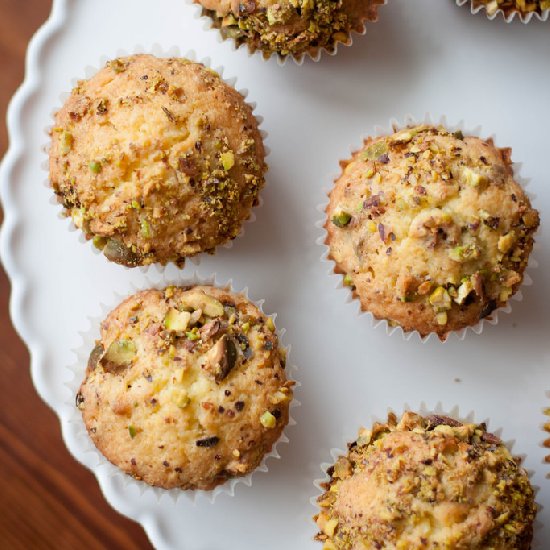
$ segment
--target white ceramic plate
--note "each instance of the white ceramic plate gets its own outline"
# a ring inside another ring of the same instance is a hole
[[[310,497],[317,494],[313,484],[332,447],[340,447],[374,416],[383,416],[389,406],[401,412],[405,402],[415,409],[423,400],[430,408],[440,401],[447,410],[459,404],[463,415],[473,410],[478,421],[489,419],[492,429],[503,428],[503,438],[515,440],[515,452],[525,454],[542,505],[550,506],[550,488],[543,459],[542,410],[547,404],[550,320],[549,238],[550,192],[548,185],[549,72],[550,27],[540,22],[505,24],[442,0],[393,0],[381,10],[381,22],[369,26],[366,37],[357,37],[353,46],[315,63],[277,65],[222,43],[194,17],[195,9],[182,0],[55,0],[52,16],[30,44],[26,80],[9,109],[10,150],[2,166],[1,178],[5,220],[1,242],[2,257],[13,284],[11,311],[15,325],[32,351],[32,377],[41,396],[59,415],[67,445],[76,458],[94,471],[108,501],[119,511],[141,523],[156,547],[194,550],[316,549]],[[66,386],[81,332],[88,329],[88,317],[99,314],[99,303],[112,303],[114,293],[127,293],[145,277],[141,270],[129,271],[109,263],[81,242],[52,203],[44,169],[45,129],[73,79],[85,76],[85,68],[140,44],[147,51],[156,43],[166,50],[173,46],[212,58],[212,66],[225,66],[225,76],[238,76],[237,87],[249,89],[249,100],[257,103],[257,113],[264,116],[272,152],[264,207],[233,248],[202,260],[198,272],[205,276],[217,271],[221,280],[233,279],[235,288],[249,286],[252,299],[266,298],[265,310],[278,312],[299,371],[301,407],[293,411],[299,425],[288,430],[291,444],[280,447],[282,459],[268,462],[270,472],[256,475],[252,487],[238,485],[234,498],[222,494],[213,504],[202,498],[194,505],[187,499],[157,498],[152,491],[141,493],[98,462],[69,426],[71,394]],[[373,328],[367,316],[361,316],[321,259],[317,211],[339,163],[375,125],[387,126],[391,116],[402,120],[408,112],[420,117],[427,111],[468,127],[482,126],[482,135],[496,134],[498,146],[512,145],[514,160],[523,163],[522,174],[532,180],[529,187],[543,220],[536,257],[541,267],[533,272],[534,285],[526,288],[510,315],[501,315],[498,327],[486,325],[482,335],[469,334],[464,342],[452,337],[448,343],[404,341],[399,333],[388,337],[382,327]],[[549,524],[538,528],[535,548],[550,547]]]

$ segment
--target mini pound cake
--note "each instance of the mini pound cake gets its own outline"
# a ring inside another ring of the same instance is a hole
[[[531,541],[536,508],[533,489],[526,473],[497,436],[487,432],[485,425],[465,424],[444,416],[421,416],[407,411],[398,422],[393,414],[389,415],[387,424],[376,423],[371,430],[362,429],[357,440],[350,444],[347,455],[340,457],[328,471],[330,479],[324,486],[326,492],[317,499],[320,511],[315,519],[320,530],[316,538],[323,543],[323,550],[365,550],[369,549],[418,550],[454,549],[483,550],[529,550]]]
[[[142,291],[128,298],[112,311],[101,325],[101,337],[90,355],[85,379],[75,399],[91,439],[104,456],[126,473],[151,485],[166,488],[197,489],[210,490],[232,477],[243,476],[253,471],[279,438],[288,421],[293,382],[286,378],[284,351],[280,349],[273,321],[242,295],[209,286],[194,286]]]
[[[377,10],[379,6],[385,3],[385,0],[281,0],[276,2],[272,0],[247,0],[243,2],[235,0],[194,0],[203,7],[203,14],[212,18],[214,26],[219,28],[224,38],[233,39],[238,46],[246,44],[250,52],[261,51],[266,59],[275,53],[283,58],[290,55],[299,61],[305,54],[315,58],[322,49],[334,52],[338,43],[350,44],[352,31],[363,33],[366,21],[373,22],[378,18]]]
[[[407,128],[388,136],[367,139],[362,149],[354,153],[350,160],[342,163],[343,172],[334,185],[326,212],[326,226],[329,257],[335,262],[335,271],[344,275],[344,284],[351,286],[363,309],[408,331],[416,330],[422,337],[434,332],[443,340],[450,333],[476,324],[496,309],[505,305],[521,284],[533,244],[533,236],[539,224],[539,216],[513,174],[510,149],[499,149],[491,141],[452,132],[440,126],[421,125]]]
[[[186,258],[204,252],[211,252],[219,245],[235,238],[257,202],[266,169],[262,139],[251,109],[240,94],[221,79],[218,74],[198,63],[179,58],[158,58],[151,55],[135,55],[112,60],[91,79],[79,83],[55,117],[50,153],[50,182],[66,213],[84,233],[110,260],[130,267],[151,264],[172,262],[183,264]]]

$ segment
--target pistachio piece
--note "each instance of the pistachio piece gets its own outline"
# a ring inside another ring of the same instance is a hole
[[[121,265],[132,266],[140,265],[141,260],[141,256],[133,251],[122,243],[114,239],[109,239],[103,249],[104,255],[110,260]]]
[[[233,151],[229,151],[224,153],[220,154],[220,159],[222,163],[222,165],[225,171],[228,171],[234,166],[235,162],[235,157]]]
[[[60,135],[60,150],[62,155],[67,155],[71,151],[74,139],[71,133],[67,131],[63,131]]]
[[[343,279],[343,285],[345,286],[349,286],[349,287],[353,286],[353,281],[352,277],[348,274],[346,274]]]
[[[209,357],[205,368],[213,374],[215,382],[218,384],[222,382],[236,366],[239,356],[237,346],[233,339],[225,333],[218,341],[209,353]]]
[[[110,363],[118,367],[121,366],[126,366],[130,365],[137,354],[137,349],[135,344],[132,340],[126,339],[120,339],[112,342],[101,360],[102,365],[108,370],[108,364]]]
[[[437,324],[442,326],[446,325],[448,321],[448,317],[447,312],[443,311],[445,312],[441,312],[436,315],[436,320]]]
[[[148,221],[144,218],[143,218],[140,223],[140,233],[145,239],[151,238],[152,234],[151,227]]]
[[[351,214],[348,213],[344,211],[340,210],[334,214],[331,220],[333,224],[340,228],[346,227],[350,222],[352,218]]]
[[[261,415],[260,419],[260,423],[266,428],[274,428],[276,425],[276,420],[275,416],[268,411],[266,411]]]
[[[454,299],[455,303],[462,304],[467,297],[474,289],[473,285],[470,279],[466,279],[459,287],[458,290],[457,295]]]
[[[190,292],[183,296],[181,303],[184,308],[189,308],[193,310],[201,310],[206,315],[210,317],[222,317],[224,314],[224,309],[222,303],[215,299],[201,292],[197,291],[198,292]]]
[[[450,309],[451,305],[451,298],[449,294],[446,289],[439,285],[429,297],[429,301],[431,305],[437,308],[446,309]]]
[[[505,254],[510,251],[514,244],[515,244],[516,238],[515,232],[513,230],[499,238],[498,245],[498,250]]]
[[[102,344],[97,344],[93,349],[89,357],[87,365],[87,369],[89,372],[96,369],[104,353],[104,348]]]
[[[449,251],[449,256],[453,261],[461,263],[480,258],[480,248],[476,245],[472,243],[467,245],[457,246],[450,250]]]
[[[188,326],[191,316],[190,312],[184,311],[179,311],[175,308],[171,308],[168,312],[164,320],[164,325],[167,330],[171,332],[185,332]]]
[[[90,161],[89,166],[90,171],[95,175],[99,174],[102,170],[102,166],[101,162],[97,161]]]
[[[375,160],[388,152],[388,144],[384,141],[378,141],[368,146],[362,154],[363,160]]]

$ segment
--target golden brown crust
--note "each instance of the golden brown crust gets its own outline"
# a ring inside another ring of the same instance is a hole
[[[218,245],[236,237],[257,201],[265,170],[264,149],[255,118],[240,94],[221,80],[218,74],[199,64],[177,58],[164,59],[148,55],[136,55],[111,61],[89,80],[80,82],[55,118],[50,154],[50,178],[52,187],[77,226],[113,261],[131,266],[153,263],[183,262],[186,257],[212,250]]]
[[[520,286],[533,244],[533,235],[539,224],[538,212],[531,207],[528,197],[513,178],[509,149],[497,149],[492,141],[450,133],[441,127],[418,126],[405,129],[390,136],[366,139],[363,148],[342,164],[343,173],[334,184],[327,209],[326,243],[329,247],[329,257],[336,263],[335,272],[345,274],[344,283],[352,287],[363,309],[402,327],[406,331],[416,330],[423,336],[433,332],[443,339],[452,331],[473,325],[507,302]]]
[[[203,13],[213,19],[215,27],[219,28],[224,38],[234,39],[238,45],[247,44],[250,52],[261,50],[266,58],[275,53],[282,57],[290,55],[299,60],[305,54],[315,57],[322,48],[332,53],[339,42],[349,44],[351,31],[362,32],[366,21],[376,21],[378,7],[383,4],[384,0],[208,0],[194,0],[203,6]]]
[[[324,543],[323,550],[361,550],[365,549],[428,550],[445,549],[480,550],[490,548],[494,550],[529,550],[536,509],[533,490],[526,473],[497,436],[487,432],[484,425],[463,424],[445,416],[422,417],[407,411],[398,423],[393,413],[389,415],[387,424],[375,424],[371,430],[360,429],[358,440],[349,445],[348,456],[341,456],[328,471],[330,479],[324,486],[325,492],[318,499],[320,513],[314,518],[320,529],[317,539]]]
[[[284,351],[280,350],[273,322],[242,295],[208,286],[184,287],[168,287],[165,291],[147,290],[131,296],[114,309],[101,324],[101,337],[91,354],[85,379],[77,396],[77,403],[93,443],[111,462],[133,477],[162,488],[212,489],[229,478],[248,474],[255,469],[279,437],[288,421],[293,382],[286,380]]]

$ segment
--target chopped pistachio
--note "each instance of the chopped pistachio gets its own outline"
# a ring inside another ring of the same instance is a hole
[[[447,323],[447,312],[441,312],[436,315],[436,320],[438,325],[446,325]]]
[[[344,211],[341,210],[334,215],[331,220],[333,224],[340,228],[342,228],[346,226],[350,223],[352,216],[348,213]]]
[[[276,420],[275,416],[268,411],[266,411],[261,415],[260,419],[260,423],[266,428],[274,428],[276,425]]]
[[[83,208],[73,208],[71,212],[71,216],[74,224],[76,227],[82,229],[83,221],[84,221],[85,209]]]
[[[462,304],[467,297],[474,289],[473,285],[470,279],[466,279],[459,287],[458,290],[457,295],[454,299],[455,303]]]
[[[332,537],[338,524],[338,519],[334,518],[332,518],[325,523],[323,530],[326,535],[330,537]]]
[[[94,246],[95,247],[100,250],[103,250],[108,240],[104,237],[98,236],[94,236],[92,242]]]
[[[430,296],[429,301],[432,306],[439,308],[446,309],[450,309],[451,305],[451,298],[449,294],[445,288],[438,286]]]
[[[473,244],[468,245],[460,246],[455,247],[448,252],[449,256],[453,261],[460,262],[465,262],[470,260],[479,258],[480,254],[480,250],[479,247]]]
[[[149,223],[146,219],[142,219],[140,223],[140,231],[141,235],[145,238],[151,238],[152,234],[151,233],[151,228]]]
[[[352,277],[348,274],[347,273],[344,277],[343,282],[344,286],[353,286],[353,281]]]
[[[186,332],[186,335],[189,340],[194,341],[198,340],[200,339],[200,335],[196,326],[190,331]]]
[[[512,230],[505,235],[501,237],[498,242],[498,250],[505,254],[510,251],[516,240],[516,236],[514,231]]]
[[[129,425],[128,427],[128,431],[130,436],[132,439],[136,436],[137,432],[135,427],[133,425]]]
[[[105,359],[110,362],[119,365],[129,365],[133,360],[137,354],[137,349],[135,343],[129,339],[120,339],[112,342],[107,350],[105,354]]]
[[[134,209],[140,209],[141,207],[140,203],[136,200],[134,198],[131,202],[131,207]]]
[[[97,175],[98,174],[102,171],[102,166],[101,162],[97,161],[91,161],[89,164],[89,168],[92,173]]]
[[[219,301],[212,297],[200,292],[196,292],[192,293],[189,293],[182,298],[181,303],[184,308],[189,308],[195,310],[201,310],[206,315],[210,317],[223,317],[224,313],[224,307]]]
[[[74,139],[71,133],[67,131],[63,131],[60,135],[60,148],[62,155],[67,155],[70,151],[74,142]]]
[[[250,328],[250,323],[248,322],[244,323],[243,323],[241,327],[243,332],[246,334],[247,334]]]
[[[190,312],[185,311],[178,311],[177,309],[171,308],[168,312],[164,320],[164,325],[167,330],[171,332],[182,332],[187,330],[191,316]]]
[[[362,154],[363,160],[377,160],[381,156],[387,153],[389,149],[388,150],[388,145],[385,141],[381,140],[374,143],[367,147]]]
[[[227,151],[229,152],[221,153],[220,157],[224,170],[228,171],[234,166],[235,162],[235,157],[233,152],[231,151]]]

